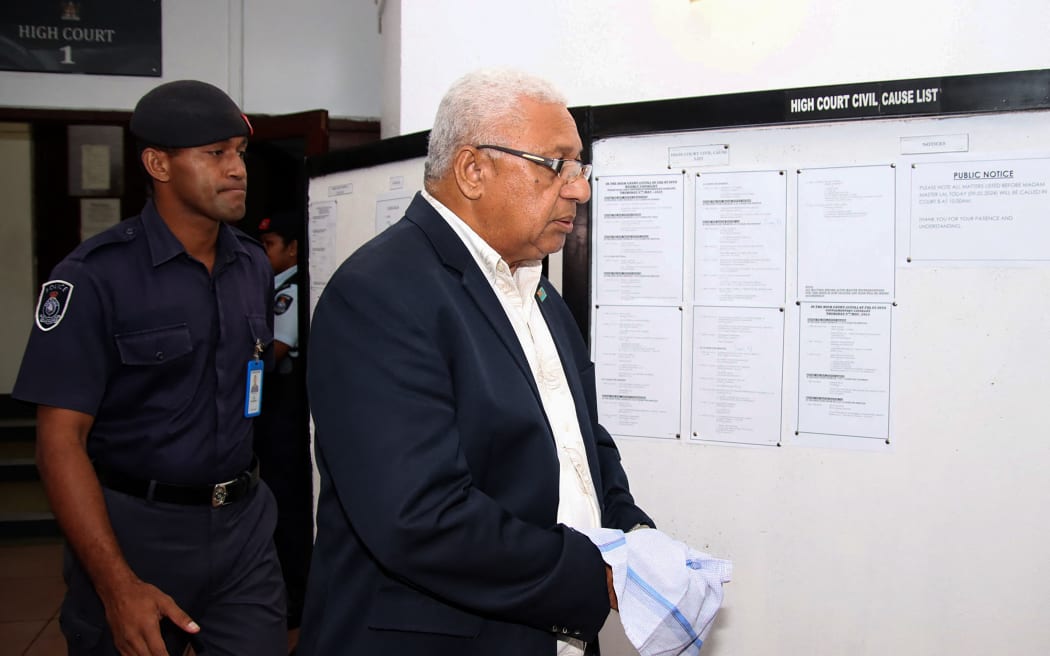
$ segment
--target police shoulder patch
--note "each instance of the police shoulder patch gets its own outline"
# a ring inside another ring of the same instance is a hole
[[[285,313],[287,311],[294,300],[292,296],[285,294],[281,294],[276,297],[274,305],[274,313],[278,315]]]
[[[42,284],[36,315],[36,325],[43,331],[49,331],[58,326],[68,309],[72,293],[74,288],[73,284],[66,281],[55,279]]]

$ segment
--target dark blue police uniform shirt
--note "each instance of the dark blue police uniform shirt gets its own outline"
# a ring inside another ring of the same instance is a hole
[[[89,456],[100,465],[140,478],[185,485],[213,483],[231,479],[249,464],[252,454],[252,420],[244,416],[247,365],[259,340],[271,361],[273,275],[261,245],[227,224],[220,227],[212,275],[202,263],[190,257],[162,220],[151,200],[139,214],[84,242],[54,269],[51,278],[70,284],[58,322],[39,309],[12,396],[33,403],[75,410],[95,417],[87,445]]]

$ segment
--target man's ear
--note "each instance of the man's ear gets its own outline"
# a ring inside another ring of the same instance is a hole
[[[146,147],[141,154],[141,161],[147,173],[155,180],[159,182],[168,182],[171,177],[171,171],[170,154],[166,151],[150,147]]]
[[[463,196],[470,200],[478,200],[483,193],[486,176],[479,150],[471,146],[463,146],[456,153],[453,159],[452,166],[458,189]]]
[[[287,243],[290,257],[294,258],[298,257],[298,239],[293,239]]]

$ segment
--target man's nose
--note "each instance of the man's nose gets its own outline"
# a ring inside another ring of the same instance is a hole
[[[238,154],[235,154],[228,166],[228,175],[235,178],[241,179],[245,178],[247,173],[246,169],[246,165],[243,157]]]
[[[591,193],[589,182],[585,177],[579,176],[574,180],[564,185],[562,189],[562,196],[566,198],[571,199],[578,203],[585,203],[589,200]]]

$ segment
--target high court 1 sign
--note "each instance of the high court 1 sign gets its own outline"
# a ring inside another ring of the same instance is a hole
[[[21,0],[0,2],[0,70],[160,77],[162,71],[161,0]]]

